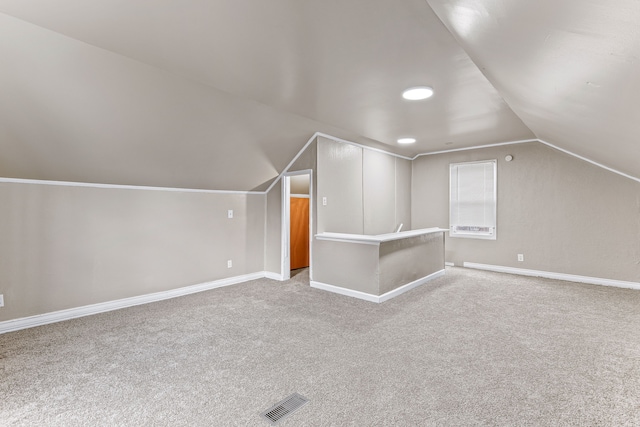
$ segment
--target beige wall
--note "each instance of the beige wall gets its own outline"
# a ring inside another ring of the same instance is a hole
[[[290,177],[290,193],[298,195],[310,195],[310,175],[296,175]]]
[[[311,170],[313,175],[311,189],[314,205],[311,212],[313,220],[313,235],[322,231],[345,232],[359,234],[379,234],[394,231],[398,224],[404,223],[403,230],[411,229],[411,161],[349,144],[342,143],[320,136],[305,149],[291,166],[289,172]],[[265,271],[280,274],[281,238],[281,183],[279,182],[267,193],[267,208],[265,250]],[[315,249],[318,242],[314,240],[312,252],[312,267],[321,254],[321,249],[316,253]],[[322,196],[327,197],[327,206],[322,206]],[[311,277],[315,279],[314,271]]]
[[[317,179],[318,203],[318,224],[317,228],[320,233],[327,231],[356,234],[363,234],[364,227],[363,212],[363,149],[357,146],[337,142],[323,138],[318,138]],[[328,204],[322,204],[325,197]]]
[[[0,321],[156,292],[264,270],[280,273],[281,194],[279,183],[266,195],[197,193],[12,183],[0,183],[0,292],[5,296],[5,307],[0,310]],[[446,237],[446,259],[459,265],[465,261],[629,281],[640,281],[640,184],[538,143],[528,143],[420,157],[413,162],[395,158],[395,219],[416,228],[448,227],[448,163],[498,158],[498,214],[497,241]],[[289,170],[317,169],[316,160],[322,156],[314,141]],[[318,180],[314,173],[312,193],[318,202]],[[226,219],[227,209],[234,209],[234,220]],[[517,262],[517,253],[524,253],[525,262]],[[318,209],[317,203],[312,214],[317,225]],[[515,156],[513,162],[504,162],[507,154]],[[233,269],[226,268],[227,259],[233,259]],[[318,246],[314,259],[324,253]],[[411,198],[403,189],[411,185]],[[392,168],[384,159],[386,172]]]
[[[317,253],[314,281],[379,296],[444,269],[443,231],[435,233],[405,238],[376,244],[369,244],[341,241],[317,240],[313,249]]]
[[[379,296],[394,289],[430,275],[444,269],[444,233],[440,232],[408,238],[384,242],[379,247]]]
[[[498,192],[497,237],[496,241],[446,237],[446,260],[460,266],[464,262],[470,262],[629,281],[640,281],[640,184],[536,142],[418,157],[413,163],[412,220],[414,228],[439,226],[448,229],[448,179],[449,163],[493,159],[498,159]],[[517,253],[524,253],[524,262],[517,262]],[[504,157],[509,154],[514,156],[514,161],[506,162]]]
[[[260,271],[264,269],[263,251],[265,218],[265,195],[197,193],[13,183],[0,183],[0,292],[5,296],[5,307],[0,310],[0,321],[157,292]],[[234,219],[227,219],[227,209],[234,209]],[[227,259],[233,260],[233,268],[227,268]]]
[[[322,283],[345,288],[374,295],[379,295],[379,247],[375,245],[369,245],[355,243],[315,240],[314,247],[314,275],[313,280]]]
[[[363,173],[362,177],[363,195],[364,234],[375,235],[393,232],[396,228],[395,222],[395,157],[379,152],[371,150],[363,150]]]
[[[404,223],[403,230],[411,230],[411,162],[388,154],[318,137],[318,172],[317,176],[318,204],[318,231],[339,232],[343,233],[376,235],[395,231],[400,223]],[[327,197],[327,206],[322,205],[322,197]]]
[[[281,232],[282,190],[282,182],[279,180],[267,194],[266,212],[265,247],[265,270],[272,273],[281,274]],[[317,141],[313,140],[299,156],[289,169],[290,172],[309,170],[315,175],[316,167],[316,153]],[[317,206],[314,205],[310,213],[314,219],[312,233],[315,235]],[[315,201],[316,189],[317,185],[315,177],[311,177],[312,184],[308,191],[312,193]]]
[[[281,250],[282,246],[281,241],[281,224],[282,220],[281,216],[282,208],[282,186],[279,180],[266,195],[265,247],[264,248],[265,270],[272,273],[281,274]]]
[[[395,177],[396,181],[395,202],[395,225],[403,224],[403,231],[412,230],[411,211],[412,172],[412,161],[399,158],[395,158]]]

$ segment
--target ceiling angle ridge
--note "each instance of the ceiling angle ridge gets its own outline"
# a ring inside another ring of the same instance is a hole
[[[455,152],[473,150],[478,149],[495,147],[500,146],[520,144],[524,143],[533,142],[542,142],[538,139],[534,138],[533,139],[529,139],[512,141],[475,146],[444,150],[432,152],[427,152],[418,154],[410,160],[416,160],[418,157]]]
[[[379,152],[399,158],[407,160],[412,160],[412,158],[388,151],[382,149],[371,147],[361,144],[336,137],[326,134],[320,132],[316,132],[316,136],[321,136],[332,140],[336,142],[343,143],[356,146],[373,151]]]
[[[471,150],[501,146],[520,144],[530,142],[538,142],[549,147],[557,150],[576,158],[621,176],[640,183],[640,178],[623,172],[597,162],[586,157],[582,156],[538,138],[533,139],[530,139],[499,143],[476,146],[431,152],[418,154],[411,160],[414,160],[422,156],[426,156]]]
[[[557,146],[546,141],[541,139],[537,139],[537,141],[549,147],[557,150],[591,164],[626,178],[640,183],[640,178],[628,174],[618,170],[612,168],[580,155],[577,154],[563,148]]]
[[[315,139],[319,136],[319,132],[315,132],[289,163],[264,192],[265,194],[269,192],[282,178],[289,170],[295,162]]]
[[[315,132],[302,148],[264,192],[267,193],[276,185],[289,170],[290,168],[314,140],[318,137],[323,137],[337,142],[357,146],[366,149],[386,154],[407,160],[414,160],[411,158],[377,148],[371,147],[351,141],[346,140],[320,132]]]

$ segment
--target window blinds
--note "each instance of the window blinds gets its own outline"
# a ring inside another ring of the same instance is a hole
[[[490,239],[496,239],[496,209],[497,197],[496,185],[497,181],[496,177],[497,163],[496,160],[450,164],[450,237],[466,237]]]

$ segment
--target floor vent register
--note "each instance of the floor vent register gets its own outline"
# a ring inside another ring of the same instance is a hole
[[[261,417],[266,420],[272,425],[276,425],[280,421],[284,419],[310,401],[296,392],[290,396],[279,402],[274,405],[260,414]]]

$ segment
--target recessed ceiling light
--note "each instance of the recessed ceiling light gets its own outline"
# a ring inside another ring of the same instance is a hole
[[[404,99],[411,100],[421,100],[426,99],[432,96],[434,92],[431,87],[423,86],[413,87],[408,89],[404,91],[402,95]]]
[[[400,144],[411,144],[416,142],[416,140],[417,139],[408,137],[406,138],[400,138],[396,141]]]

